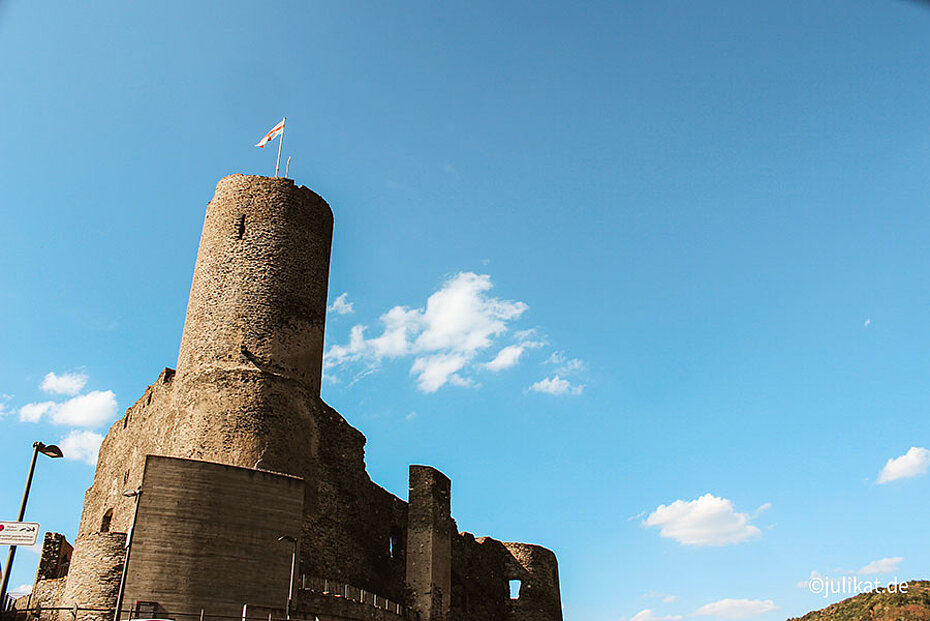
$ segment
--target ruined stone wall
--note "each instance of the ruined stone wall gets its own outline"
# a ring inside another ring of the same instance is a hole
[[[407,582],[415,594],[413,606],[420,614],[422,621],[443,621],[449,615],[451,596],[451,578],[452,538],[454,526],[451,516],[451,480],[433,467],[413,465],[409,469],[408,521],[407,540],[407,562],[406,566]]]
[[[452,587],[450,621],[471,621],[480,619],[502,621],[506,618],[509,595],[505,566],[505,560],[508,553],[501,542],[488,537],[475,538],[471,533],[461,533],[452,540]]]
[[[39,563],[37,567],[36,580],[56,579],[67,575],[73,552],[73,548],[62,533],[46,532],[44,538]]]
[[[172,369],[164,369],[155,382],[147,388],[140,399],[128,409],[123,417],[112,425],[101,446],[93,483],[86,493],[78,536],[99,532],[105,527],[107,532],[127,532],[133,513],[134,501],[121,495],[124,490],[137,488],[141,484],[146,454],[168,454],[168,446],[176,428],[176,412],[171,409],[175,374]],[[81,564],[77,563],[78,571]]]
[[[509,553],[505,564],[507,579],[517,579],[521,581],[521,585],[518,599],[509,600],[508,621],[562,621],[557,558],[551,551],[540,546],[521,543],[504,543],[503,545]]]
[[[109,612],[82,612],[82,620],[92,620],[107,621],[112,619],[112,610],[116,600],[125,556],[126,533],[112,532],[102,533],[95,532],[77,536],[75,543],[71,566],[62,598],[61,606],[69,606],[77,605],[82,608],[111,609]],[[59,616],[63,621],[71,618],[67,612]]]
[[[320,433],[319,467],[316,478],[316,492],[306,514],[303,534],[303,573],[320,576],[354,585],[399,602],[405,601],[404,545],[407,517],[407,504],[372,482],[366,472],[364,460],[364,436],[346,423],[336,411],[320,402],[314,416]],[[395,536],[394,555],[391,555],[391,537]]]
[[[26,599],[24,608],[40,609],[57,607],[62,596],[67,580],[67,576],[56,578],[52,578],[37,580],[33,587],[33,591]],[[42,615],[42,619],[58,619],[57,611],[54,613],[46,613]]]

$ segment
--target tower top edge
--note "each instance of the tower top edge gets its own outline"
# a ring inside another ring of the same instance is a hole
[[[303,185],[298,186],[293,179],[284,177],[271,177],[259,175],[250,175],[239,173],[234,173],[221,178],[217,184],[216,190],[236,188],[264,189],[268,191],[283,190],[295,190],[301,193],[307,193],[317,197],[322,198],[317,192]]]

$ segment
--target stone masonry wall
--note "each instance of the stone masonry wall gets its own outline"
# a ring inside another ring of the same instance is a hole
[[[79,535],[75,542],[74,554],[72,558],[72,568],[81,567],[80,571],[70,571],[64,591],[62,606],[68,607],[76,604],[81,608],[112,609],[108,612],[82,612],[82,620],[93,621],[109,621],[112,617],[112,610],[115,604],[125,556],[126,533],[107,532]],[[59,618],[63,620],[70,619],[69,613],[62,613]]]
[[[407,537],[407,581],[415,594],[413,606],[419,613],[422,621],[444,621],[449,614],[451,598],[451,582],[452,536],[454,529],[451,513],[451,482],[445,475],[432,467],[413,465],[409,468],[408,524]]]
[[[562,621],[557,558],[551,551],[540,546],[521,543],[503,543],[509,554],[505,566],[508,579],[520,579],[521,586],[518,598],[509,602],[508,619],[512,621]]]

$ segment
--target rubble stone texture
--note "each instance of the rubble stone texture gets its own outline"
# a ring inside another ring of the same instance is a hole
[[[133,499],[121,496],[123,490],[145,487],[146,457],[153,455],[288,475],[303,480],[302,509],[299,516],[300,574],[348,584],[411,608],[422,621],[562,621],[556,557],[539,546],[507,544],[458,532],[450,513],[451,482],[441,473],[426,466],[411,466],[409,504],[372,482],[364,466],[365,437],[319,397],[333,216],[328,204],[314,192],[287,179],[237,175],[222,178],[208,204],[176,371],[167,368],[109,431],[102,445],[94,481],[87,493],[67,583],[59,605],[89,604],[106,609],[114,604],[123,559],[121,544],[133,518]],[[146,584],[164,583],[158,572],[182,572],[203,561],[186,552],[170,563],[132,556],[128,570],[133,599],[147,600]],[[158,595],[185,613],[244,599],[225,580],[216,580],[214,594],[200,588]],[[358,604],[328,599],[323,611],[319,593],[307,591],[297,598],[296,609],[326,612],[319,619],[396,618],[382,611],[357,612]],[[160,512],[156,506],[139,511],[140,527]],[[520,598],[511,601],[508,580],[521,579]],[[221,511],[211,515],[218,532],[228,527]],[[210,480],[212,468],[197,469],[199,485]],[[222,553],[234,559],[242,551],[226,546]],[[217,490],[231,482],[216,474]],[[205,520],[190,514],[178,519]]]

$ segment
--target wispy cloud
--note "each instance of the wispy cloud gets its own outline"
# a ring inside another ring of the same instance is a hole
[[[773,600],[727,599],[723,599],[702,606],[693,612],[691,616],[708,616],[726,619],[745,619],[758,616],[770,612],[779,610]]]
[[[369,369],[377,367],[386,359],[413,357],[410,369],[420,391],[431,393],[446,385],[475,386],[475,382],[465,374],[475,367],[478,354],[492,346],[499,337],[508,331],[510,323],[525,313],[529,307],[524,302],[499,299],[488,294],[493,287],[491,276],[462,271],[445,281],[438,290],[428,297],[425,307],[415,308],[395,306],[380,317],[381,333],[376,337],[366,338],[366,326],[360,324],[351,328],[348,344],[332,346],[327,352],[324,363],[327,370],[358,363]],[[497,366],[503,367],[508,362],[515,364],[518,359],[509,361],[513,353],[507,353]]]
[[[78,394],[84,387],[88,379],[86,375],[82,373],[66,373],[59,376],[53,372],[49,372],[44,378],[40,385],[40,389],[48,393],[72,396]]]
[[[919,447],[911,447],[905,454],[899,457],[889,459],[880,474],[876,484],[883,484],[892,481],[905,478],[910,478],[925,474],[930,466],[930,449]]]
[[[512,367],[517,365],[524,352],[528,349],[538,348],[546,345],[544,341],[530,340],[522,340],[519,343],[507,346],[501,349],[492,361],[482,364],[483,367],[493,372],[498,372]],[[528,336],[528,331],[516,334],[517,338]]]
[[[644,599],[660,599],[664,603],[670,603],[674,602],[677,598],[677,596],[673,595],[652,590],[651,590],[640,596]]]
[[[335,299],[332,304],[327,307],[327,311],[342,315],[348,314],[353,312],[353,303],[348,301],[348,293],[344,292]]]
[[[582,394],[585,385],[577,385],[556,375],[550,378],[545,378],[531,385],[529,390],[534,392],[553,395],[571,395],[576,396]]]
[[[892,573],[898,570],[899,565],[904,561],[904,557],[890,557],[873,561],[858,570],[856,573],[860,575],[866,575],[885,574]]]
[[[682,616],[660,616],[650,609],[644,609],[634,615],[629,621],[678,621],[682,619]]]
[[[673,539],[684,545],[701,546],[720,546],[744,542],[761,536],[761,531],[749,522],[753,519],[749,514],[736,512],[730,500],[714,496],[708,493],[692,501],[677,500],[669,505],[661,505],[641,523],[647,527],[659,527],[661,537]]]
[[[582,371],[585,367],[584,362],[580,359],[568,357],[565,352],[553,352],[546,361],[547,364],[556,366],[555,373],[559,375],[570,375]]]

